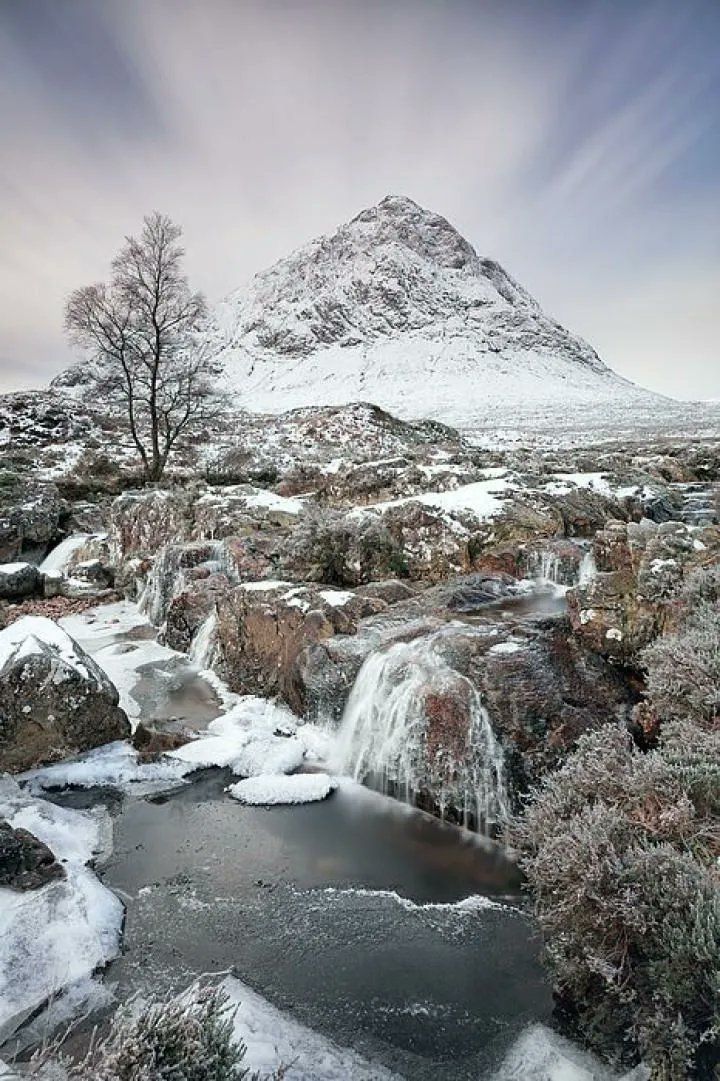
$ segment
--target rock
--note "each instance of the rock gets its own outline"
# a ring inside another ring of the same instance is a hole
[[[43,585],[43,577],[35,565],[23,562],[0,565],[0,599],[16,599],[41,594]]]
[[[144,760],[153,760],[162,754],[185,745],[197,736],[197,733],[189,730],[171,730],[141,723],[137,725],[132,737],[133,746]]]
[[[23,891],[36,889],[49,882],[65,876],[65,871],[48,846],[24,829],[15,829],[6,821],[0,819],[0,887]]]
[[[304,684],[298,665],[300,656],[308,646],[338,634],[353,635],[360,619],[386,608],[385,602],[350,592],[277,582],[257,582],[236,587],[217,601],[217,638],[220,654],[219,669],[233,691],[242,693],[281,697],[298,715],[305,711]]]
[[[58,530],[62,518],[67,512],[67,506],[60,496],[56,486],[48,482],[32,482],[20,481],[17,485],[2,493],[0,500],[0,559],[4,562],[14,562],[25,552],[41,558]]]
[[[119,706],[117,690],[93,659],[52,620],[38,616],[25,616],[0,632],[0,770],[18,772],[77,754],[110,741],[127,738],[130,728],[126,715]]]
[[[113,501],[110,512],[109,539],[116,563],[121,563],[133,557],[153,555],[169,542],[180,541],[190,536],[192,512],[192,495],[190,491],[174,491],[155,489],[149,491],[124,493]]]
[[[641,523],[611,522],[595,536],[593,550],[598,572],[588,583],[570,590],[567,597],[569,614],[574,632],[589,649],[625,664],[634,664],[640,651],[658,635],[672,628],[676,612],[676,601],[684,580],[696,567],[717,561],[720,557],[720,529],[714,525],[700,529],[674,522],[659,524],[644,519]]]

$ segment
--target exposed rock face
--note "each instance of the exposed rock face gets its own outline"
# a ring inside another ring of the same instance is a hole
[[[46,845],[24,829],[15,829],[6,821],[0,819],[0,887],[22,891],[35,889],[53,880],[64,877],[65,873],[61,864],[57,862],[53,853]]]
[[[126,738],[131,730],[127,718],[118,704],[118,693],[103,671],[58,625],[45,618],[28,616],[17,621],[0,633],[0,770],[18,772],[73,755],[113,740]]]
[[[111,545],[118,563],[133,557],[146,557],[154,554],[167,543],[190,538],[191,495],[186,491],[153,490],[146,492],[129,492],[117,498],[112,504],[109,525]]]
[[[384,608],[386,604],[381,600],[344,591],[293,585],[289,583],[258,582],[235,588],[217,601],[217,636],[220,652],[219,667],[232,689],[238,692],[281,697],[296,713],[303,714],[305,705],[305,691],[298,664],[303,650],[309,645],[338,634],[353,634],[359,620]]]
[[[67,513],[67,507],[54,484],[34,481],[35,482],[20,482],[3,493],[0,499],[0,562],[15,562],[24,552],[42,556],[58,530],[63,515]]]
[[[683,581],[692,570],[720,558],[720,529],[713,526],[697,529],[675,522],[659,524],[645,520],[639,524],[612,522],[596,535],[593,547],[598,573],[590,582],[568,592],[568,604],[573,630],[587,647],[602,655],[624,663],[632,664],[639,651],[658,635],[672,626],[676,599]]]
[[[0,564],[0,599],[8,599],[13,600],[38,594],[42,592],[43,578],[35,565],[22,562],[13,564]]]

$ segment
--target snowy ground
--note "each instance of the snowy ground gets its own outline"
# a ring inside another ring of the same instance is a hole
[[[69,810],[27,795],[8,777],[0,782],[0,817],[7,819],[13,827],[26,829],[49,846],[66,871],[66,877],[51,882],[37,890],[19,892],[0,888],[0,1042],[9,1036],[26,1017],[60,991],[87,980],[92,973],[119,954],[124,906],[117,897],[100,882],[86,864],[106,851],[111,841],[111,826],[105,811],[82,812]]]

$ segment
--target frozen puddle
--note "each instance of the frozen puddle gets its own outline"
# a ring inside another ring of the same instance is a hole
[[[114,850],[98,873],[127,903],[123,956],[109,966],[107,981],[117,982],[119,995],[182,990],[203,972],[230,972],[269,1005],[335,1046],[376,1065],[380,1072],[364,1074],[338,1064],[323,1074],[302,1059],[287,1080],[386,1076],[380,1068],[405,1078],[463,1081],[492,1075],[514,1037],[529,1023],[550,1019],[551,1001],[537,958],[539,944],[521,906],[516,871],[496,846],[352,783],[343,781],[327,801],[284,807],[249,807],[229,798],[225,790],[232,777],[226,770],[211,770],[172,793],[114,803]],[[84,791],[57,796],[63,804],[84,808],[101,800],[101,792]]]

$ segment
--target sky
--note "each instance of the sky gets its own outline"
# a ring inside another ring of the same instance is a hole
[[[190,281],[213,303],[310,238],[330,231],[388,193],[403,194],[448,218],[482,255],[497,259],[563,325],[586,338],[616,372],[676,398],[720,398],[720,0],[220,0],[0,0],[0,391],[42,386],[74,358],[62,330],[63,303],[71,289],[106,277],[111,258],[148,212],[159,209],[183,225]]]

